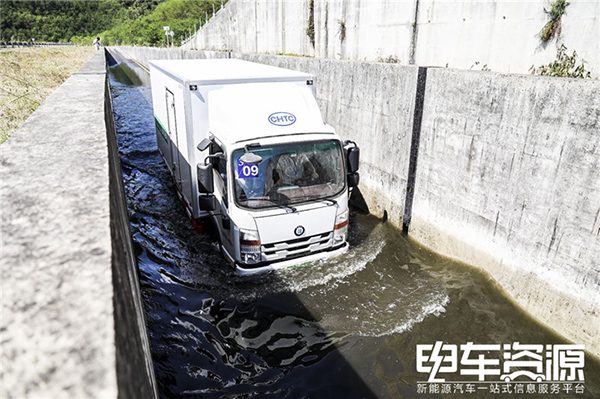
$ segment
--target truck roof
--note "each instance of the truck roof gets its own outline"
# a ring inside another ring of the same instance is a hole
[[[314,80],[314,75],[287,69],[235,59],[186,59],[184,60],[159,60],[149,61],[150,66],[162,71],[178,81],[199,85],[210,85],[230,83],[244,83],[264,81],[287,81],[310,80]]]
[[[293,83],[264,83],[234,84],[209,92],[208,101],[209,131],[217,136],[221,141],[233,144],[251,140],[273,137],[306,134],[322,133],[334,135],[335,131],[332,127],[324,123],[319,109],[310,86]]]

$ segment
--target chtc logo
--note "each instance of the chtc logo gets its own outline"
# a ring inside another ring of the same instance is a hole
[[[289,126],[295,123],[296,122],[296,118],[293,114],[286,112],[277,112],[270,115],[269,115],[268,119],[271,124],[278,126]]]

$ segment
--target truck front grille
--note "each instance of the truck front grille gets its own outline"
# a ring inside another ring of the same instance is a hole
[[[295,258],[330,249],[332,245],[333,234],[332,232],[328,232],[322,234],[269,244],[263,244],[262,247],[263,259],[268,262],[278,261]]]

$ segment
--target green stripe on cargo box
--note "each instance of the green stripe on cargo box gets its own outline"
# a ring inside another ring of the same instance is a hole
[[[156,129],[161,135],[167,144],[169,143],[167,132],[167,131],[161,122],[156,115],[154,117],[155,121],[155,125]]]

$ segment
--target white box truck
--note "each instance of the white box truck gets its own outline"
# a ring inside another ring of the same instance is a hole
[[[192,220],[198,222],[209,216],[218,231],[222,253],[239,274],[251,274],[304,263],[340,254],[347,250],[348,206],[349,190],[358,184],[358,165],[359,149],[353,141],[342,142],[332,127],[324,123],[315,98],[314,75],[235,59],[211,59],[207,60],[170,60],[150,61],[151,87],[158,147],[175,180],[177,190]]]

